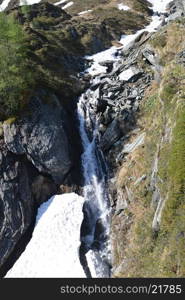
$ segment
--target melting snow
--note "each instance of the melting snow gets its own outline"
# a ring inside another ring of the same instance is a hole
[[[93,76],[97,76],[97,75],[106,73],[107,67],[99,65],[101,64],[99,63],[109,60],[113,60],[115,61],[119,59],[117,58],[116,58],[115,54],[118,48],[114,46],[106,50],[95,54],[91,56],[86,56],[86,59],[94,61],[93,62],[91,66],[91,67],[86,70],[86,72]],[[122,35],[121,40],[120,38],[120,43],[123,44],[123,47],[119,47],[126,50],[129,46],[139,35],[145,31],[151,32],[155,32],[162,22],[160,16],[154,15],[150,24],[143,29],[138,31],[134,34],[128,35]],[[151,0],[150,2],[155,5],[153,7],[154,11],[163,12],[165,11],[166,5],[171,1],[169,0]]]
[[[61,278],[70,277],[70,278],[77,277],[85,277],[83,269],[80,263],[78,251],[80,244],[80,229],[83,218],[82,207],[84,202],[83,198],[74,193],[69,194],[58,195],[53,197],[45,203],[41,205],[38,211],[36,225],[32,237],[25,250],[9,272],[5,276],[10,278],[17,277],[37,278],[40,277],[63,277]]]
[[[1,11],[5,10],[11,0],[5,0],[1,3],[0,7],[0,11]]]
[[[37,3],[38,3],[42,0],[20,0],[20,5],[31,5]]]
[[[87,69],[86,72],[93,76],[97,76],[97,75],[106,73],[107,67],[103,66],[100,65],[101,62],[107,61],[111,61],[116,60],[115,53],[117,49],[115,46],[112,47],[104,51],[100,52],[97,53],[91,56],[86,56],[85,58],[90,61],[93,60],[93,62],[90,68]]]
[[[130,7],[126,6],[128,5],[123,5],[123,3],[119,3],[121,4],[118,4],[118,9],[120,10],[124,10],[125,11],[130,10]]]
[[[69,0],[62,0],[53,4],[55,5],[59,5],[64,3],[68,1]]]
[[[121,43],[123,44],[123,48],[127,49],[131,43],[133,43],[138,36],[145,31],[151,32],[155,32],[160,25],[162,21],[159,16],[152,16],[152,20],[150,24],[143,29],[142,29],[138,31],[134,34],[128,35],[122,35],[120,42]]]
[[[166,11],[166,7],[168,3],[169,4],[172,0],[148,0],[153,6],[152,8],[154,12],[158,12],[162,13]]]
[[[74,3],[75,2],[72,1],[68,2],[64,7],[63,5],[62,9],[65,9],[73,5]]]
[[[131,69],[132,68],[128,69],[124,71],[121,73],[120,72],[119,79],[119,80],[128,81],[134,74],[133,70]]]
[[[85,10],[87,11],[83,11],[79,13],[78,14],[78,15],[82,15],[93,11],[91,10]]]

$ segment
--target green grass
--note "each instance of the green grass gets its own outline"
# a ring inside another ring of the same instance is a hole
[[[110,30],[112,27],[112,31],[117,32],[121,34],[128,32],[132,33],[139,29],[144,27],[144,25],[146,25],[148,21],[144,16],[130,11],[124,12],[126,11],[121,11],[116,8],[112,7],[114,8],[106,8],[108,9],[99,8],[95,9],[91,14],[99,20],[104,21],[105,24],[110,27]]]
[[[133,211],[131,207],[131,213],[135,214],[129,234],[128,246],[124,250],[124,254],[127,259],[127,267],[120,273],[120,277],[185,277],[185,256],[184,252],[185,242],[185,84],[185,71],[184,67],[173,62],[165,67],[161,85],[157,89],[155,88],[145,100],[141,108],[141,117],[144,123],[145,129],[147,134],[142,156],[144,170],[141,172],[147,174],[147,178],[146,182],[140,185],[134,193],[135,202]],[[160,191],[161,197],[166,200],[162,214],[162,218],[159,232],[156,235],[152,230],[152,224],[155,211],[151,206],[152,193],[149,183],[150,183],[151,169],[157,149],[157,144],[160,144],[159,158],[157,178]],[[168,137],[164,138],[166,128],[171,128],[171,132]],[[163,135],[163,143],[160,142]]]

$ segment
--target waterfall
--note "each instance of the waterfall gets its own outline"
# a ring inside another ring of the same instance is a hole
[[[84,214],[84,220],[81,229],[81,238],[83,253],[86,254],[91,248],[89,259],[94,261],[98,260],[102,260],[102,267],[99,268],[97,277],[109,277],[109,272],[103,257],[104,255],[107,261],[109,254],[108,240],[109,232],[109,204],[106,186],[106,167],[102,153],[99,147],[99,115],[97,111],[98,97],[98,92],[93,92],[89,89],[83,94],[81,96],[78,103],[77,110],[80,134],[84,151],[82,155],[82,163],[84,179],[84,186],[83,193],[85,203],[83,208]]]
[[[108,68],[100,64],[107,60],[113,61],[113,69],[122,64],[119,59],[118,50],[121,51],[127,48],[137,37],[141,33],[145,30],[152,32],[161,24],[162,20],[156,14],[148,26],[132,35],[122,36],[121,41],[124,46],[118,49],[114,47],[86,58],[93,61],[92,65],[85,71],[92,76],[91,87],[80,96],[77,106],[77,113],[79,124],[79,129],[83,147],[82,162],[84,181],[83,198],[73,193],[64,195],[56,196],[48,200],[47,204],[42,204],[38,211],[37,222],[33,233],[33,237],[22,254],[13,267],[8,273],[7,277],[80,277],[110,277],[110,260],[111,262],[109,235],[110,223],[110,208],[107,190],[107,171],[104,157],[99,145],[100,138],[99,125],[100,114],[98,109],[101,96],[99,85],[102,79],[102,74],[106,74]],[[165,4],[169,3],[169,0],[150,0],[151,3],[155,3],[154,10],[160,12],[164,11]],[[111,83],[112,78],[108,77],[105,79]]]
[[[164,12],[169,0],[159,1],[150,1],[153,6],[153,11],[159,13],[159,15],[155,15],[153,16],[150,24],[143,29],[138,31],[134,34],[125,36],[122,36],[120,41],[124,46],[118,49],[114,46],[109,49],[86,58],[91,60],[93,62],[86,72],[92,75],[91,86],[79,99],[77,107],[77,112],[79,123],[79,129],[83,146],[82,163],[84,179],[84,187],[83,191],[84,201],[84,205],[83,209],[84,215],[84,220],[81,227],[81,253],[83,258],[81,260],[83,266],[85,261],[85,268],[87,276],[100,277],[109,277],[109,271],[105,264],[110,262],[110,247],[108,238],[109,234],[109,227],[110,223],[109,216],[110,212],[106,186],[106,168],[103,156],[99,146],[100,137],[99,128],[99,122],[100,114],[98,111],[99,102],[101,99],[100,90],[100,86],[102,78],[102,74],[106,74],[107,68],[100,63],[109,60],[113,62],[113,70],[122,63],[119,56],[119,50],[124,50],[129,48],[129,47],[141,33],[145,31],[152,32],[156,31],[162,21],[160,14]],[[96,227],[101,225],[101,229],[97,237],[96,232]]]

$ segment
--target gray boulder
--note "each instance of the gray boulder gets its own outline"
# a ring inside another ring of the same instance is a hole
[[[37,107],[30,116],[24,118],[23,120],[10,124],[5,123],[3,126],[5,143],[9,151],[15,154],[25,154],[28,159],[37,169],[40,172],[50,175],[56,183],[61,183],[71,167],[71,163],[69,151],[69,146],[67,134],[65,128],[65,111],[58,105],[52,106],[48,104],[42,104],[39,98],[35,98],[32,103],[37,103]]]
[[[34,219],[33,215],[34,211],[34,202],[31,191],[28,174],[26,166],[22,160],[17,156],[6,150],[5,146],[3,145],[1,140],[0,147],[0,167],[1,171],[0,182],[0,246],[0,273],[2,272],[1,267],[8,258],[13,251],[17,243],[24,234]]]
[[[112,121],[112,122],[107,128],[101,139],[100,144],[101,147],[104,151],[109,150],[110,147],[118,140],[119,140],[122,134],[120,127],[119,121],[116,119]]]

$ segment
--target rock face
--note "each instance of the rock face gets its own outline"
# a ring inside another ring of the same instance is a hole
[[[112,220],[113,277],[184,277],[185,272],[184,259],[184,237],[182,233],[184,229],[184,207],[184,168],[181,164],[185,156],[183,149],[184,119],[185,114],[183,100],[184,90],[183,86],[184,62],[184,45],[183,41],[184,29],[182,16],[184,8],[184,1],[174,1],[169,4],[171,14],[168,19],[167,25],[149,38],[141,51],[143,59],[154,71],[152,80],[143,97],[143,102],[140,102],[139,111],[136,115],[137,121],[131,130],[118,141],[108,152],[108,159],[111,153],[112,164],[117,172],[110,181],[110,191],[112,198],[113,215]],[[176,50],[169,55],[172,48]],[[180,257],[181,264],[177,265]],[[115,153],[118,154],[114,161]],[[174,21],[177,17],[179,21]]]
[[[12,124],[4,124],[4,139],[7,149],[13,153],[19,155],[25,154],[28,159],[36,168],[40,172],[50,175],[55,183],[61,184],[72,166],[72,163],[69,152],[69,143],[65,129],[65,118],[66,120],[65,112],[57,102],[57,98],[53,100],[52,106],[46,104],[42,104],[38,96],[35,96],[30,103],[30,109],[32,106],[32,113],[30,117],[27,117]]]
[[[185,4],[183,0],[175,0],[171,2],[170,1],[168,8],[169,6],[170,17],[169,15],[169,20],[171,21],[176,19],[177,18],[183,17],[185,14]]]
[[[0,243],[1,241],[0,258],[0,274],[6,272],[6,263],[7,259],[13,262],[14,258],[21,252],[22,246],[11,255],[14,248],[30,227],[33,226],[35,215],[35,210],[39,204],[49,199],[49,197],[57,192],[57,188],[61,183],[71,184],[80,183],[79,174],[77,182],[75,179],[75,168],[78,169],[80,150],[73,131],[75,125],[69,124],[74,121],[66,112],[55,95],[51,93],[47,93],[47,97],[51,97],[53,105],[42,102],[46,94],[44,91],[40,91],[31,100],[27,111],[23,117],[13,123],[5,121],[3,125],[3,134],[0,141],[1,145],[0,159],[1,165],[0,192],[0,201],[1,213],[0,218],[1,226]],[[24,239],[21,243],[24,245]],[[76,148],[74,147],[75,142]]]
[[[34,213],[34,201],[31,190],[30,181],[28,170],[23,160],[18,156],[9,152],[3,144],[1,139],[0,144],[1,149],[0,158],[0,167],[1,171],[0,186],[0,229],[1,227],[0,236],[0,242],[1,246],[0,251],[0,267],[1,267],[13,250],[15,246],[32,222]]]

